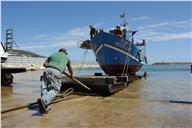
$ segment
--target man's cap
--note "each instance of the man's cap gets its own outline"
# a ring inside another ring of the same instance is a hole
[[[120,28],[120,25],[117,25],[116,28]]]
[[[59,52],[64,52],[67,56],[68,54],[65,48],[61,48],[60,47]]]
[[[90,28],[96,28],[92,25],[89,25]]]

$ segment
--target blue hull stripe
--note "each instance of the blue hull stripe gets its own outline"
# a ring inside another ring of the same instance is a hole
[[[113,46],[108,44],[104,44],[105,46],[114,50],[117,51],[121,52],[121,53],[126,55],[139,62],[138,59],[131,55],[130,53],[126,52],[125,51]]]
[[[129,53],[122,50],[118,48],[108,44],[104,44],[104,47],[105,46],[119,52],[128,56],[140,63],[139,60]],[[95,54],[96,56],[97,54],[101,49],[103,46],[103,45],[101,45],[96,49]]]
[[[101,45],[96,49],[95,54],[96,56],[97,54],[101,49],[103,46],[104,45]]]

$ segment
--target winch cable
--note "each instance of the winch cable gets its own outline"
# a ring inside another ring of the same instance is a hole
[[[124,73],[127,66],[126,64],[128,59],[128,56],[126,56],[126,57],[123,70],[121,76],[122,76],[126,75]]]
[[[124,65],[123,71],[121,75],[121,76],[125,76],[127,74],[128,70],[129,63],[128,54],[127,54]],[[130,41],[130,44],[127,51],[129,53],[130,52],[132,43]],[[126,72],[124,71],[126,70]],[[128,62],[128,63],[127,64],[127,62]],[[126,68],[127,68],[128,69],[126,69]]]
[[[88,50],[89,49],[85,49],[84,53],[83,54],[83,58],[81,62],[81,67],[80,65],[79,71],[77,75],[80,75],[80,73],[84,64],[86,56],[87,56]]]
[[[129,56],[127,66],[125,74],[126,76],[128,73],[129,66],[130,58]],[[130,50],[127,52],[130,53],[131,49],[130,47]],[[133,43],[129,44],[132,45],[132,44]],[[128,55],[127,54],[127,56],[128,56]]]
[[[127,54],[124,64],[124,66],[121,76],[125,76],[124,75],[125,70],[128,57],[128,56]],[[129,51],[129,46],[128,49],[127,51]]]

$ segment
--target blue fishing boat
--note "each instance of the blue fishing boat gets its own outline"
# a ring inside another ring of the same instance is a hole
[[[116,27],[122,31],[119,36],[118,34],[117,34],[115,29],[108,32],[101,30],[92,35],[90,40],[83,41],[80,45],[80,48],[89,49],[91,49],[94,53],[96,57],[96,60],[104,72],[109,75],[118,75],[116,76],[123,75],[130,75],[134,74],[138,71],[139,71],[142,66],[146,61],[147,64],[145,48],[146,44],[144,38],[141,43],[135,42],[134,40],[134,36],[137,31],[132,31],[127,29],[125,19],[124,17],[123,24]],[[96,30],[92,25],[90,28],[94,28]]]

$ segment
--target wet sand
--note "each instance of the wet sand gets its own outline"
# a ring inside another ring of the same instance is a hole
[[[18,128],[27,128],[25,127],[34,128],[53,128],[57,127],[61,128],[68,127],[99,127],[114,128],[118,127],[129,128],[162,128],[166,127],[177,128],[183,128],[181,127],[190,128],[192,125],[192,106],[187,104],[178,104],[161,101],[158,98],[150,97],[149,98],[150,92],[146,90],[146,85],[148,81],[143,79],[131,83],[129,87],[109,97],[93,96],[84,96],[72,95],[67,97],[65,101],[54,104],[51,105],[52,109],[48,114],[41,115],[36,108],[32,110],[26,108],[11,112],[5,113],[1,115],[2,127],[7,128],[17,127]],[[8,87],[2,87],[2,110],[4,110],[18,106],[24,105],[36,101],[40,94],[39,88],[40,84],[39,80],[40,72],[29,72],[27,73],[37,74],[29,79],[23,78],[26,74],[21,77],[18,75],[15,80],[14,85],[12,89]]]

